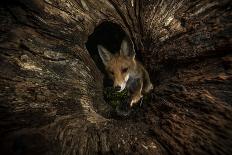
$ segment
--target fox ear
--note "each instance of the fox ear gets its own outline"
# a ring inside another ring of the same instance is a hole
[[[102,46],[100,45],[97,46],[99,54],[105,66],[107,64],[110,59],[111,61],[112,55],[107,49],[106,49]]]
[[[134,58],[135,57],[135,53],[134,46],[131,40],[129,39],[126,40],[125,38],[122,42],[120,51],[120,55],[122,55],[132,57]]]

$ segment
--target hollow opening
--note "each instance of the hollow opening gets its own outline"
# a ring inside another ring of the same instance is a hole
[[[101,45],[107,49],[112,53],[117,53],[120,49],[122,40],[126,37],[126,33],[125,32],[121,27],[120,25],[110,22],[104,22],[97,26],[92,34],[88,37],[88,41],[86,43],[86,47],[95,63],[101,72],[105,75],[103,80],[104,90],[104,100],[105,100],[107,104],[111,105],[115,110],[118,105],[119,105],[123,103],[128,97],[126,92],[121,93],[117,93],[112,86],[113,85],[113,81],[108,77],[106,71],[105,72],[105,67],[99,55],[97,47],[99,45]]]
[[[104,22],[102,23],[96,27],[93,33],[88,37],[88,41],[86,43],[86,47],[95,63],[100,70],[104,75],[107,75],[105,69],[104,70],[104,65],[98,53],[97,46],[98,45],[102,45],[112,53],[115,53],[119,51],[121,43],[123,39],[126,35],[125,31],[117,24],[110,22]],[[106,76],[104,76],[104,87],[107,87],[112,85],[112,81]]]
[[[97,47],[99,45],[101,45],[107,49],[112,53],[115,53],[119,51],[121,46],[122,40],[126,37],[128,37],[125,32],[120,25],[110,22],[104,22],[97,26],[92,34],[88,37],[88,41],[86,43],[86,47],[95,63],[101,72],[105,75],[103,80],[104,90],[104,100],[105,100],[107,104],[111,105],[117,112],[117,114],[124,115],[124,116],[129,114],[128,112],[129,101],[128,101],[130,98],[127,90],[125,90],[121,92],[116,92],[112,86],[113,85],[113,81],[108,77],[106,72],[105,67],[99,55]],[[125,111],[121,111],[118,114],[117,107],[124,108]],[[131,112],[130,115],[131,117]]]

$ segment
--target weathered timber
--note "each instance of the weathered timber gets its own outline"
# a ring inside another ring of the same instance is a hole
[[[232,154],[232,76],[231,19],[232,13],[230,0],[124,0],[6,0],[1,2],[0,11],[0,126],[0,154],[30,155],[39,154],[60,154],[64,155],[75,154],[173,154]],[[86,43],[89,37],[102,22],[110,22],[115,24],[123,30],[133,41],[139,58],[148,70],[155,88],[151,93],[148,102],[134,108],[132,113],[128,118],[115,117],[114,109],[103,100],[103,75],[94,61],[86,47]]]

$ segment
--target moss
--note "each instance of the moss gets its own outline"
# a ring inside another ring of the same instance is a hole
[[[116,106],[123,102],[127,101],[129,98],[129,94],[127,89],[126,91],[126,89],[121,92],[120,92],[115,91],[115,89],[111,87],[106,87],[104,90],[104,98],[107,103],[109,103],[112,107],[116,108]]]
[[[122,103],[127,103],[127,102],[130,98],[129,94],[127,89],[123,90],[122,92],[118,92],[112,87],[108,87],[104,88],[104,98],[106,102],[106,103],[110,104],[113,108],[115,108]],[[148,103],[151,99],[149,94],[147,94],[143,96],[143,98],[139,101],[138,105],[145,104],[143,103]]]

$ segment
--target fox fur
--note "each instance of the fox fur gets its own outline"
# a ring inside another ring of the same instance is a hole
[[[135,52],[133,43],[129,40],[124,39],[122,42],[121,46],[120,51],[115,54],[110,53],[108,50],[101,45],[98,45],[98,51],[107,72],[109,76],[114,82],[114,87],[115,89],[116,87],[119,92],[124,90],[126,88],[129,90],[131,98],[130,101],[130,105],[131,107],[140,100],[143,96],[143,94],[147,93],[151,90],[153,89],[153,84],[151,83],[149,75],[147,71],[140,62],[138,62],[135,58]]]

